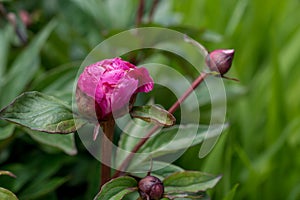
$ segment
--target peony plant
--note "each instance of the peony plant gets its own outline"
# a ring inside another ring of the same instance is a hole
[[[101,155],[103,163],[101,166],[101,188],[95,199],[103,200],[107,199],[121,199],[131,194],[135,195],[139,195],[139,199],[144,199],[146,200],[186,198],[191,199],[202,199],[207,197],[206,190],[215,186],[221,177],[196,171],[186,171],[175,165],[169,164],[164,171],[149,173],[145,176],[140,174],[130,174],[126,172],[127,167],[134,161],[134,154],[142,150],[144,146],[151,145],[148,140],[165,140],[154,134],[160,127],[169,127],[175,125],[176,119],[172,114],[197,86],[202,83],[204,79],[210,75],[221,78],[232,79],[225,76],[231,66],[234,54],[234,50],[219,49],[212,52],[206,55],[206,63],[211,72],[202,72],[198,78],[192,83],[190,88],[167,110],[155,105],[134,106],[135,100],[138,93],[143,93],[150,92],[154,87],[154,82],[147,69],[143,67],[138,67],[120,58],[111,58],[100,61],[85,67],[80,75],[76,84],[76,96],[77,110],[73,111],[69,105],[58,99],[36,91],[24,93],[18,97],[10,104],[0,111],[0,118],[20,125],[33,130],[42,131],[48,133],[56,133],[65,134],[74,132],[85,124],[90,123],[94,125],[93,140],[96,141],[100,127],[111,142],[114,136],[115,119],[129,113],[132,118],[139,118],[153,125],[153,128],[145,134],[146,136],[142,138],[136,143],[131,151],[114,172],[114,176],[111,176],[112,170],[110,167],[112,156],[112,146],[102,141],[101,146]],[[167,129],[164,134],[168,135],[173,134],[172,129]],[[203,138],[201,134],[205,134],[205,130],[199,133],[199,138]],[[74,116],[79,123],[75,126]],[[199,139],[194,145],[204,141]],[[161,164],[153,160],[153,165]]]

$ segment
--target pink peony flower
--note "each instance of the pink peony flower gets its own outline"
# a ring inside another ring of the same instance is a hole
[[[86,67],[79,77],[76,90],[76,99],[79,113],[92,120],[98,119],[99,122],[109,119],[113,113],[115,117],[119,117],[125,113],[127,108],[132,106],[134,102],[137,93],[142,92],[148,92],[152,90],[154,85],[153,80],[149,74],[147,69],[142,67],[138,68],[134,65],[119,58],[115,58],[111,59],[106,59],[90,65]]]
[[[230,69],[234,55],[234,50],[232,49],[217,49],[219,50],[215,50],[208,54],[206,58],[206,63],[210,69],[211,71],[215,71],[221,74],[222,77],[229,69]]]

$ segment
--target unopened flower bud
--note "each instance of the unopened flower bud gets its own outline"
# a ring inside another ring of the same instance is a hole
[[[219,50],[215,50],[208,54],[206,58],[206,62],[207,66],[211,69],[209,70],[217,72],[222,76],[230,69],[233,59],[234,55],[234,50],[232,49],[217,49]]]
[[[25,10],[21,10],[19,11],[19,15],[21,19],[21,20],[26,27],[30,26],[32,24],[32,20],[30,14]]]
[[[86,67],[79,77],[76,90],[76,100],[79,113],[91,121],[96,121],[100,122],[109,119],[113,113],[115,117],[119,117],[125,114],[126,108],[130,107],[134,102],[136,94],[140,92],[148,92],[152,90],[154,83],[147,69],[142,67],[138,68],[134,65],[119,58],[114,58],[112,59],[106,59],[90,65]]]
[[[149,175],[139,181],[138,186],[140,195],[143,200],[158,200],[162,198],[164,191],[164,187],[162,182],[161,181],[161,180],[154,176],[151,176]]]

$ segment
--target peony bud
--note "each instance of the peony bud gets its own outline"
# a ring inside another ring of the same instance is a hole
[[[220,50],[215,50],[210,53],[206,56],[206,63],[212,72],[213,71],[220,73],[222,77],[229,69],[230,69],[234,55],[234,50],[232,49],[218,49]]]
[[[21,10],[19,11],[19,15],[21,19],[21,20],[26,27],[30,26],[32,23],[32,19],[29,13],[25,10]]]
[[[149,175],[139,181],[138,186],[140,195],[143,200],[158,200],[162,197],[164,192],[164,188],[163,184],[159,178],[152,176]]]
[[[148,92],[152,90],[154,85],[153,80],[150,76],[146,68],[138,68],[134,65],[119,58],[115,58],[111,59],[107,59],[90,65],[86,67],[79,77],[76,90],[76,100],[79,113],[92,121],[98,120],[98,122],[109,120],[113,113],[115,117],[119,117],[125,113],[126,109],[134,104],[135,97],[138,92]]]

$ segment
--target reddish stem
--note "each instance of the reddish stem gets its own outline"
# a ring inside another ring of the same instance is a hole
[[[117,177],[121,175],[122,171],[124,171],[134,156],[134,155],[147,141],[158,129],[161,126],[154,126],[147,134],[147,135],[138,142],[135,146],[131,152],[126,158],[118,169],[115,173],[113,177],[113,178]],[[209,74],[203,72],[200,75],[185,92],[171,107],[168,111],[168,112],[173,113],[178,109],[181,104],[191,93],[195,88],[199,86],[199,84],[203,82],[203,81]]]
[[[141,24],[144,12],[145,0],[140,0],[139,3],[139,5],[136,18],[136,25],[137,27]]]
[[[196,88],[197,88],[200,83],[202,83],[202,82],[208,75],[209,74],[202,72],[204,73],[201,73],[199,77],[192,83],[191,87],[189,87],[181,97],[173,104],[171,108],[169,108],[168,112],[173,113],[175,112],[180,105],[191,93]]]
[[[101,160],[102,158],[101,167],[101,187],[107,182],[110,180],[111,176],[111,167],[110,169],[111,163],[112,149],[112,145],[114,130],[115,121],[112,119],[101,124],[101,126],[105,135],[101,139]],[[105,137],[106,135],[106,139]]]

